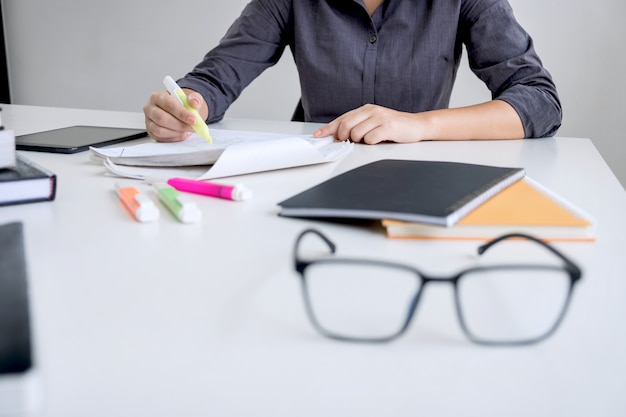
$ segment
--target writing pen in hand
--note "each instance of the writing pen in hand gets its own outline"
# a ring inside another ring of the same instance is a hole
[[[189,103],[187,95],[184,92],[178,85],[171,76],[167,75],[164,79],[163,82],[166,88],[171,95],[178,99],[181,105],[194,114],[196,121],[192,126],[194,130],[197,134],[205,139],[208,143],[212,144],[213,141],[210,135],[209,128],[196,109]]]

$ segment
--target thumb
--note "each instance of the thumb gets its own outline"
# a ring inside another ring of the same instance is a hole
[[[202,107],[204,103],[204,99],[203,98],[198,92],[192,91],[188,91],[187,94],[188,101],[191,106],[198,110]]]
[[[198,92],[191,90],[186,91],[188,103],[195,109],[196,109],[205,121],[208,118],[209,110],[207,105],[202,95]]]

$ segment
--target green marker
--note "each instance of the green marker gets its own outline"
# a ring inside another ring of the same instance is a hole
[[[166,207],[174,214],[177,219],[183,223],[195,223],[202,219],[202,212],[198,209],[197,205],[186,196],[184,196],[174,188],[168,185],[154,185],[159,198]]]

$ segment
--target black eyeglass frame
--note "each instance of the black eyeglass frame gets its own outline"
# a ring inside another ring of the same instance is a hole
[[[381,260],[350,258],[324,258],[313,260],[304,260],[299,257],[299,250],[302,239],[309,234],[315,234],[324,241],[330,250],[330,254],[334,255],[336,251],[336,245],[325,235],[317,229],[310,228],[301,232],[296,239],[294,247],[294,267],[300,276],[307,315],[316,330],[323,335],[332,339],[351,342],[382,343],[391,341],[402,335],[408,328],[417,308],[422,293],[426,285],[432,282],[439,283],[451,283],[454,288],[456,313],[463,332],[470,341],[480,345],[503,346],[517,346],[535,344],[550,337],[560,325],[569,307],[575,284],[582,278],[582,271],[574,262],[550,244],[536,237],[521,233],[511,233],[499,236],[479,246],[477,250],[478,254],[482,255],[490,248],[500,242],[510,239],[523,239],[537,243],[551,252],[563,261],[563,266],[528,264],[515,264],[480,266],[462,270],[449,277],[437,277],[425,275],[418,269],[406,264]],[[404,323],[396,333],[386,337],[376,338],[357,338],[345,336],[328,331],[321,326],[314,314],[306,281],[306,269],[315,263],[350,263],[394,268],[409,271],[421,280],[421,285],[413,298]],[[459,280],[466,274],[484,271],[493,271],[499,269],[554,269],[566,272],[570,279],[566,299],[555,323],[543,334],[537,337],[523,340],[507,341],[501,341],[485,340],[475,336],[469,329],[463,316],[458,287]]]

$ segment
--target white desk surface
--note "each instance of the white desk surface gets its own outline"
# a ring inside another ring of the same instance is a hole
[[[238,203],[192,195],[203,211],[204,221],[196,225],[180,225],[163,208],[161,220],[153,224],[137,224],[121,207],[113,191],[115,179],[104,175],[103,167],[89,161],[88,154],[62,155],[28,152],[29,156],[58,174],[57,201],[0,208],[0,223],[19,220],[25,224],[37,365],[43,394],[41,417],[188,416],[626,416],[626,198],[626,194],[589,139],[555,138],[541,140],[360,145],[341,162],[236,177],[222,182],[239,180],[255,191],[253,200]],[[442,160],[524,167],[528,175],[592,214],[599,224],[596,243],[561,243],[556,245],[580,264],[584,273],[561,328],[548,341],[530,347],[493,348],[474,345],[465,339],[456,320],[451,288],[442,285],[427,288],[409,331],[401,338],[388,344],[350,344],[326,339],[316,333],[306,318],[299,281],[291,265],[294,237],[307,226],[319,227],[338,244],[339,254],[401,260],[433,274],[446,274],[478,262],[475,255],[476,242],[432,242],[389,240],[376,228],[277,217],[277,203],[327,178],[367,162],[386,158]],[[3,123],[21,134],[77,124],[143,127],[143,114],[3,105]],[[219,126],[230,129],[310,134],[317,125],[282,122],[226,120]]]

